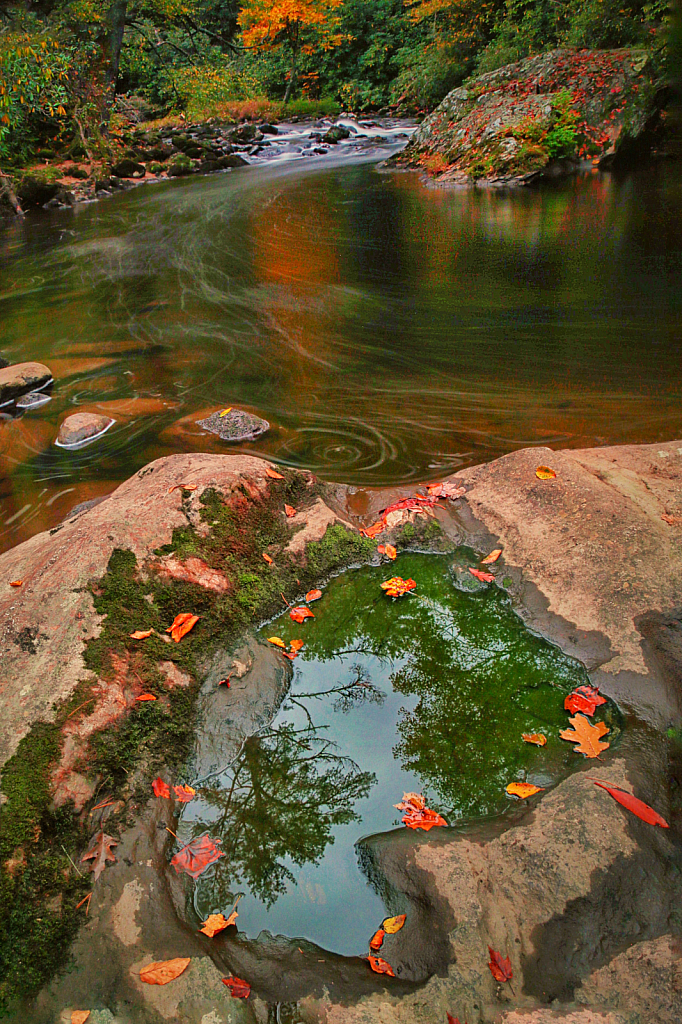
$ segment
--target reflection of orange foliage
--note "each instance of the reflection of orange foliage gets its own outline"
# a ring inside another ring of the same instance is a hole
[[[335,245],[336,231],[325,202],[326,196],[308,188],[292,188],[278,198],[277,202],[255,212],[252,228],[255,245],[255,258],[259,275],[266,280],[282,282],[301,287],[307,287],[339,281],[340,275]]]

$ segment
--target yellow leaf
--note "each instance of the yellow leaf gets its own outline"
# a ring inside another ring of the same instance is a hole
[[[228,407],[220,412],[219,416],[222,418],[228,414],[232,411],[232,407]]]
[[[526,783],[511,783],[505,788],[508,794],[517,796],[522,799],[524,799],[541,791],[545,788],[543,787],[538,787],[532,784]]]
[[[556,478],[556,474],[554,470],[549,467],[545,466],[539,466],[536,470],[536,477],[542,480],[547,480]]]
[[[502,549],[494,549],[486,558],[482,559],[481,564],[493,564],[499,558],[502,553]]]
[[[191,962],[191,958],[175,958],[168,961],[154,962],[141,969],[140,974],[140,980],[148,984],[164,985],[175,979],[184,972]]]
[[[274,637],[267,638],[269,643],[270,643],[285,650],[286,644],[280,637],[272,636]]]
[[[406,915],[404,914],[386,919],[382,924],[383,930],[388,934],[394,934],[401,930],[405,923],[406,919]]]

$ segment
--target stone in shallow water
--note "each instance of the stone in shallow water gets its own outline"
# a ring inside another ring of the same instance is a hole
[[[110,417],[89,413],[76,413],[66,418],[61,425],[56,443],[60,447],[71,447],[91,442],[98,438],[112,426],[115,420]]]
[[[269,422],[245,411],[233,408],[227,415],[222,416],[217,412],[202,420],[197,421],[197,425],[217,435],[225,441],[234,442],[253,440],[268,430],[270,426]]]
[[[18,409],[35,409],[51,401],[51,396],[40,392],[30,392],[18,398],[15,404]]]
[[[18,396],[29,391],[43,388],[52,381],[52,374],[48,367],[37,362],[27,362],[9,366],[0,370],[0,405],[7,404]]]

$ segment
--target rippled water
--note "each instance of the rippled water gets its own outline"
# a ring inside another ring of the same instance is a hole
[[[0,235],[0,350],[13,361],[38,359],[49,363],[56,380],[51,404],[0,425],[0,547],[7,547],[56,522],[77,502],[105,492],[153,457],[188,450],[226,451],[225,443],[203,433],[193,422],[224,406],[244,407],[269,419],[273,429],[247,448],[290,465],[310,467],[324,477],[361,486],[424,480],[532,443],[565,446],[654,441],[682,435],[682,182],[679,167],[663,164],[621,178],[596,173],[535,191],[449,191],[427,188],[416,175],[378,172],[378,152],[334,155],[143,187],[73,211],[39,213]],[[53,446],[59,419],[75,409],[109,412],[118,423],[98,444],[77,451],[61,451]]]

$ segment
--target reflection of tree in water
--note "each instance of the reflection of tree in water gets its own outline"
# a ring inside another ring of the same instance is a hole
[[[202,788],[202,797],[217,813],[216,823],[210,827],[213,834],[222,838],[222,848],[226,855],[217,863],[215,875],[203,883],[211,888],[215,906],[226,905],[239,887],[245,885],[269,907],[296,878],[284,862],[288,859],[298,866],[320,862],[328,843],[333,842],[332,827],[358,819],[353,807],[356,801],[367,796],[376,779],[372,773],[361,771],[353,761],[336,753],[334,744],[321,738],[313,725],[301,730],[288,723],[276,729],[267,729],[248,739],[220,786]],[[198,824],[198,835],[205,827]]]

